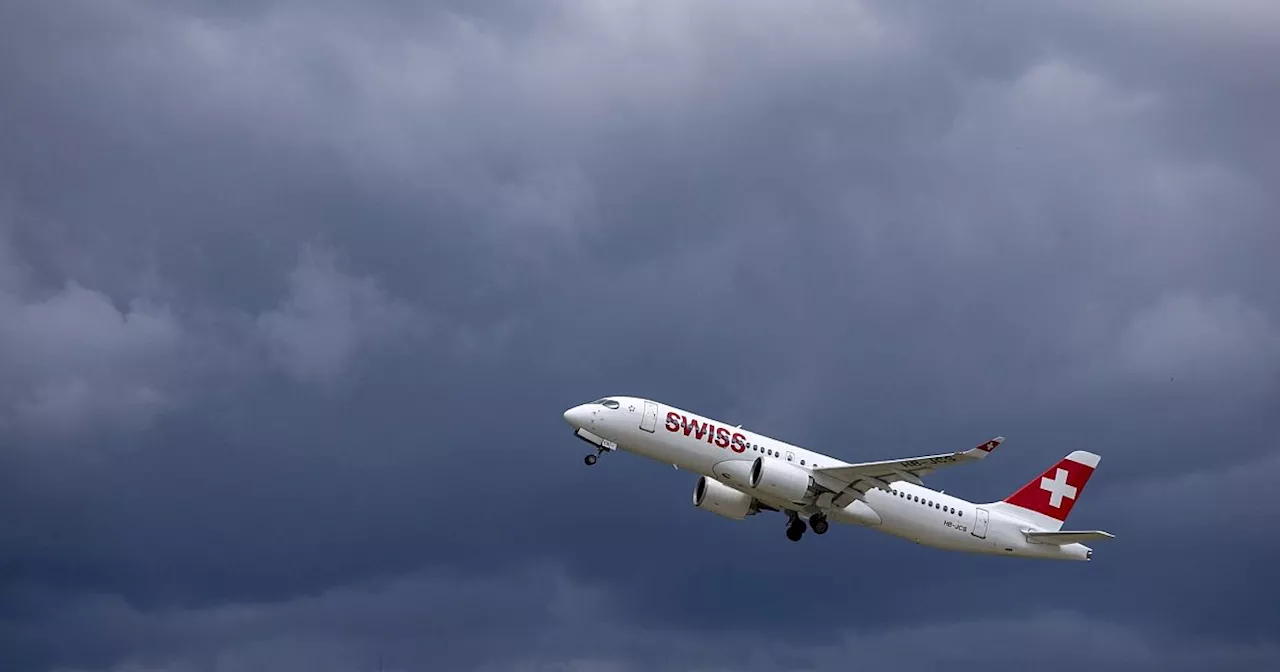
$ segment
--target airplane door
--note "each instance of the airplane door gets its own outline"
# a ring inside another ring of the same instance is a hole
[[[989,514],[987,510],[979,507],[976,511],[976,520],[972,533],[976,538],[985,539],[987,533],[989,520]]]
[[[648,401],[644,401],[644,409],[640,425],[641,429],[651,433],[655,431],[657,422],[658,407],[656,403]]]

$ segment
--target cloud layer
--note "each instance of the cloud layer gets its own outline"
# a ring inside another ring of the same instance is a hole
[[[1277,664],[1275,590],[1259,578],[1280,555],[1265,494],[1276,476],[1280,381],[1279,216],[1280,151],[1272,128],[1280,113],[1280,18],[1270,2],[998,2],[977,8],[927,2],[436,2],[357,7],[332,2],[168,3],[143,1],[77,6],[20,2],[0,9],[0,516],[0,657],[19,671],[298,670],[421,669],[844,669],[851,665],[965,669],[1023,663],[1109,669],[1260,669]],[[999,458],[930,483],[971,499],[998,499],[1067,451],[1087,446],[1105,458],[1072,523],[1118,534],[1086,567],[948,556],[855,528],[790,545],[767,517],[735,525],[689,508],[690,475],[621,454],[585,472],[560,414],[564,408],[612,392],[652,396],[851,460],[967,447],[996,433],[1010,437]]]

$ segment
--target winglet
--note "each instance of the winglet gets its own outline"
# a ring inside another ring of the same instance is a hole
[[[982,459],[995,450],[1005,439],[1003,436],[998,436],[984,443],[963,452],[964,455],[977,459]]]

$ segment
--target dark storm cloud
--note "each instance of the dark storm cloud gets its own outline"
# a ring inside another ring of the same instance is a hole
[[[1280,651],[1267,642],[1240,644],[1204,636],[1178,642],[1115,622],[1054,610],[1023,621],[1004,618],[964,620],[925,618],[906,628],[825,628],[821,639],[746,636],[741,632],[710,633],[668,628],[639,628],[618,622],[616,598],[606,590],[578,583],[558,568],[544,566],[514,575],[475,581],[440,575],[410,575],[392,582],[335,589],[286,604],[246,605],[141,613],[115,599],[91,598],[57,614],[59,628],[107,652],[134,638],[162,642],[152,657],[122,668],[127,670],[274,669],[342,670],[375,669],[380,660],[386,670],[417,669],[445,659],[464,669],[579,670],[780,669],[841,670],[853,663],[917,670],[938,669],[978,670],[1001,664],[1034,664],[1047,670],[1092,669],[1246,669],[1269,664]],[[515,609],[498,612],[487,606],[498,600],[513,604]],[[1044,652],[1067,646],[1066,650],[1045,660]],[[81,670],[74,661],[69,661],[65,670]]]
[[[1191,3],[907,4],[806,1],[797,3],[395,3],[357,10],[339,3],[7,5],[0,13],[0,508],[9,527],[0,542],[0,651],[20,669],[367,669],[384,650],[400,668],[823,669],[862,664],[975,667],[1042,658],[1044,650],[1081,652],[1063,664],[1158,669],[1225,669],[1275,664],[1275,590],[1255,579],[1280,550],[1265,534],[1276,518],[1253,497],[1273,481],[1280,354],[1275,184],[1280,170],[1269,121],[1276,117],[1276,12],[1269,4],[1242,0],[1208,12]],[[585,473],[559,414],[564,407],[611,392],[651,395],[852,460],[968,447],[996,433],[1010,437],[997,458],[933,481],[963,497],[999,499],[1063,453],[1086,445],[1105,459],[1071,523],[1118,533],[1087,567],[946,556],[858,529],[790,546],[769,518],[736,525],[689,509],[690,475],[618,455]],[[1019,642],[1018,646],[946,648],[959,642]]]

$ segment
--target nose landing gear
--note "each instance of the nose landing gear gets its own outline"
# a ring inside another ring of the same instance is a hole
[[[597,463],[599,456],[604,453],[607,449],[603,447],[599,447],[595,454],[589,454],[584,457],[584,462],[587,466],[591,466]]]

